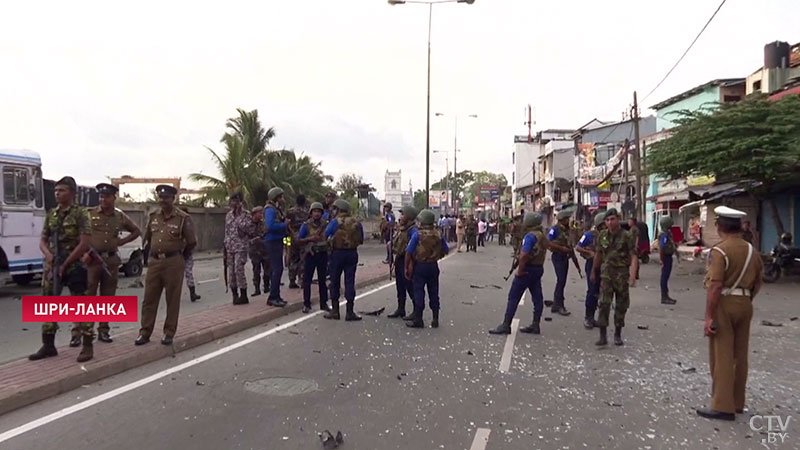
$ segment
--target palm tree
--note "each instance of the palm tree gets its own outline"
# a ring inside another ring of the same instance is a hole
[[[254,202],[266,201],[266,194],[271,187],[281,187],[286,193],[287,200],[292,199],[297,195],[302,193],[310,199],[321,199],[327,190],[324,184],[331,182],[333,178],[323,173],[319,162],[315,163],[306,155],[302,154],[298,157],[294,150],[284,150],[268,151],[261,154],[259,160],[258,181],[260,186],[255,189]]]
[[[244,140],[236,136],[231,136],[225,140],[225,152],[222,156],[210,148],[206,147],[211,154],[220,175],[216,177],[200,173],[193,173],[189,175],[190,180],[206,184],[202,189],[204,199],[219,205],[226,204],[229,194],[240,190],[244,194],[245,200],[248,204],[253,204],[253,190],[255,183],[256,164],[249,156]]]
[[[224,134],[221,140],[222,144],[234,137],[238,137],[242,139],[248,151],[248,155],[251,159],[254,158],[266,150],[270,140],[275,137],[276,133],[273,126],[265,130],[261,124],[258,115],[258,109],[248,112],[241,109],[237,108],[238,117],[227,119],[226,126],[230,131]]]

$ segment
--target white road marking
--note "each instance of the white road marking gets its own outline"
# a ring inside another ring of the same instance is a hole
[[[197,284],[202,284],[217,281],[221,280],[220,279],[218,276],[217,278],[215,278],[207,280],[202,280],[197,282]]]
[[[471,446],[469,450],[485,450],[487,446],[489,437],[491,430],[486,428],[478,428]]]
[[[500,364],[499,371],[505,373],[509,371],[515,340],[519,327],[519,319],[513,319],[511,326],[511,333],[507,337]]]
[[[526,292],[525,295],[523,295],[520,301],[519,306],[523,306],[525,302],[525,297],[530,298],[530,292]]]
[[[207,354],[133,382],[66,408],[29,422],[0,434],[0,444],[15,437],[67,416],[91,407],[95,405],[141,387],[177,372],[184,370],[232,351],[308,320],[322,314],[324,311],[317,311],[235,343]],[[394,281],[370,290],[355,297],[356,300],[370,295],[395,285]],[[346,300],[340,301],[340,306],[346,304]],[[441,262],[453,255],[452,253],[441,260]]]

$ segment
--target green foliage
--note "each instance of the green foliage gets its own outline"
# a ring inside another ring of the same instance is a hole
[[[420,210],[427,208],[427,199],[425,190],[418,190],[414,192],[413,199],[413,203],[414,207]]]
[[[221,140],[225,148],[224,153],[219,153],[208,147],[220,175],[214,176],[197,173],[189,174],[191,180],[203,183],[203,203],[209,202],[218,205],[226,205],[231,192],[242,191],[247,204],[251,206],[266,204],[267,193],[270,188],[277,186],[284,189],[287,203],[292,204],[295,196],[301,193],[310,199],[321,199],[327,190],[325,185],[334,179],[321,171],[321,163],[316,163],[303,154],[297,155],[294,150],[267,150],[267,143],[276,134],[273,128],[264,130],[259,121],[257,111],[245,112],[239,108],[239,116],[227,121],[228,132],[224,134]]]
[[[679,124],[670,138],[653,144],[648,151],[647,164],[649,171],[672,179],[695,175],[714,174],[719,181],[750,179],[770,184],[797,176],[800,171],[800,96],[789,96],[777,101],[768,101],[765,96],[754,96],[737,103],[721,105],[717,111],[679,111],[676,119],[669,119]]]
[[[342,196],[347,197],[351,197],[356,196],[357,192],[356,190],[357,186],[363,184],[363,177],[354,173],[343,173],[339,178],[336,184],[335,189],[340,192]]]
[[[457,194],[460,204],[465,207],[470,207],[473,203],[475,198],[479,192],[480,186],[486,185],[499,186],[502,192],[503,188],[508,185],[505,175],[485,171],[475,172],[467,170],[456,173],[455,177],[450,174],[431,185],[431,190],[442,190],[446,188],[453,189]]]

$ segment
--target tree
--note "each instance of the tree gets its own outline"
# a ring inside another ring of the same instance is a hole
[[[189,175],[190,180],[206,184],[201,189],[206,200],[218,205],[222,205],[226,203],[229,195],[234,192],[240,191],[244,194],[245,200],[248,204],[252,204],[255,185],[254,160],[249,158],[247,148],[241,138],[231,136],[225,140],[225,153],[219,154],[210,148],[206,147],[211,154],[220,175],[217,177],[200,173],[193,173]]]
[[[714,175],[718,181],[730,181],[753,180],[762,184],[753,193],[757,195],[788,181],[797,184],[795,180],[800,173],[800,96],[789,96],[777,101],[769,101],[764,95],[757,95],[733,104],[725,104],[715,111],[678,111],[676,120],[670,119],[678,124],[670,138],[653,144],[648,153],[647,164],[651,172],[673,180],[692,175]],[[774,202],[768,198],[779,233],[782,233],[782,226]]]
[[[250,158],[254,158],[267,149],[269,142],[276,135],[274,127],[265,130],[262,126],[259,119],[257,110],[247,112],[237,107],[238,117],[231,118],[226,121],[226,127],[230,130],[222,136],[221,142],[224,143],[229,139],[236,137],[242,139],[246,148]]]
[[[339,178],[336,184],[335,189],[340,192],[343,197],[352,197],[356,196],[357,192],[357,186],[363,184],[363,177],[354,173],[343,173]]]
[[[427,207],[427,198],[425,190],[418,190],[414,192],[413,199],[413,204],[415,208],[420,211]]]

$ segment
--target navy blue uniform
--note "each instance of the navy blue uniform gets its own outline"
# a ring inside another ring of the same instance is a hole
[[[585,318],[590,319],[594,318],[597,307],[599,295],[600,285],[599,281],[594,284],[591,280],[591,276],[593,265],[593,258],[587,258],[585,264],[585,269],[587,285],[587,289],[585,303]],[[586,231],[578,243],[578,246],[582,248],[593,248],[595,244],[595,234],[591,231]]]
[[[413,291],[414,313],[419,317],[421,317],[425,307],[425,291],[426,285],[429,298],[429,305],[432,311],[438,312],[440,310],[439,295],[439,272],[438,262],[424,262],[416,261],[414,265],[413,278]],[[413,228],[409,233],[409,243],[406,249],[407,253],[414,255],[417,249],[419,242],[419,234],[417,229]],[[443,236],[441,242],[441,249],[444,255],[447,255],[449,248]]]
[[[668,255],[663,251],[669,242],[670,237],[668,232],[662,232],[659,238],[659,246],[662,251],[662,263],[660,283],[661,291],[663,295],[667,295],[669,290],[668,287],[669,277],[670,279],[673,263],[673,254]]]
[[[510,323],[516,313],[520,301],[526,289],[530,291],[534,308],[533,319],[534,322],[539,322],[544,309],[542,286],[541,281],[543,274],[543,264],[531,264],[530,259],[528,264],[525,268],[525,275],[519,276],[515,274],[513,282],[508,294],[507,309],[506,307],[505,318],[506,323]],[[527,233],[523,239],[522,251],[532,255],[534,250],[537,246],[537,237],[532,233]]]
[[[569,268],[570,257],[567,253],[553,252],[551,256],[557,279],[554,292],[554,302],[551,308],[553,312],[558,311],[559,308],[564,306],[564,290],[566,285]],[[557,224],[550,229],[548,235],[548,239],[562,245],[566,245],[566,236]]]
[[[264,239],[270,266],[270,290],[268,299],[272,300],[276,300],[280,299],[280,287],[283,270],[283,260],[284,250],[283,239],[286,235],[287,231],[287,227],[282,212],[279,211],[276,206],[268,203],[264,211],[267,233]]]
[[[319,290],[319,297],[320,307],[324,309],[328,301],[328,293],[326,283],[328,264],[328,251],[312,251],[305,255],[305,259],[303,283],[303,294],[304,306],[311,307],[311,284],[315,270],[317,275]],[[298,234],[298,239],[304,239],[308,237],[309,233],[308,226],[304,223],[301,227]]]
[[[334,248],[330,256],[331,268],[330,291],[330,299],[333,306],[338,309],[338,303],[341,293],[341,279],[343,273],[344,275],[345,291],[344,295],[349,305],[352,305],[355,299],[355,282],[356,274],[359,258],[358,252],[356,248]],[[328,224],[324,234],[327,239],[331,239],[339,228],[339,221],[335,219]],[[360,222],[357,226],[361,233],[363,238],[363,228]]]

